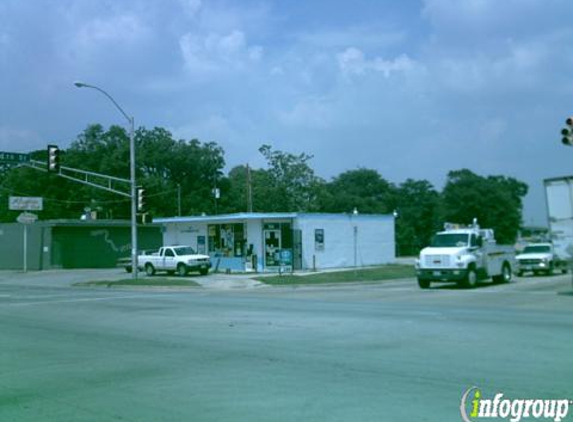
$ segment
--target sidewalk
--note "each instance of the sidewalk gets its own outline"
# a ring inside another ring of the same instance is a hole
[[[91,281],[108,280],[112,281],[131,278],[131,274],[124,271],[123,269],[116,268],[114,269],[80,269],[33,271],[26,272],[5,270],[0,272],[0,286],[3,284],[16,284],[25,286],[42,287],[69,287],[76,283]],[[186,278],[200,284],[202,288],[211,289],[233,289],[265,287],[265,284],[251,278],[258,274],[238,274],[210,273],[208,276],[202,276],[193,274],[189,274]],[[143,278],[148,277],[144,272],[140,272],[138,277]],[[177,277],[159,274],[154,277]]]

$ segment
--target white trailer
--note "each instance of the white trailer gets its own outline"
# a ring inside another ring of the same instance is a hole
[[[544,182],[550,237],[553,244],[554,252],[559,261],[570,263],[573,259],[573,176],[545,179]]]

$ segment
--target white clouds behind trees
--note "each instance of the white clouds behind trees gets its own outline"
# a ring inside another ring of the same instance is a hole
[[[116,123],[121,119],[102,97],[73,89],[72,82],[79,79],[104,87],[144,126],[165,126],[181,137],[218,142],[226,150],[229,167],[246,162],[262,166],[257,147],[266,142],[281,150],[313,154],[318,175],[328,177],[359,166],[373,168],[395,183],[410,178],[427,179],[439,187],[449,170],[467,167],[478,173],[503,173],[523,179],[532,186],[525,210],[542,222],[541,179],[573,172],[567,152],[559,144],[559,128],[571,109],[569,75],[573,66],[573,33],[568,20],[573,8],[569,1],[513,0],[424,0],[417,9],[400,2],[342,2],[312,1],[306,11],[280,1],[172,0],[99,1],[77,0],[23,1],[5,0],[0,5],[0,86],[6,100],[0,104],[0,149],[43,148],[48,141],[67,145],[89,122]],[[27,143],[15,142],[16,134],[29,134]]]

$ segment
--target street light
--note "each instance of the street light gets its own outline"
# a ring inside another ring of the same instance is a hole
[[[80,82],[74,82],[74,85],[79,88],[91,88],[97,90],[108,98],[128,121],[130,126],[130,131],[129,135],[130,139],[130,186],[131,208],[131,242],[132,246],[131,253],[132,279],[137,279],[138,268],[137,247],[137,234],[136,205],[136,189],[135,166],[135,153],[134,130],[134,118],[127,115],[120,105],[116,102],[112,96],[102,89],[96,86]]]

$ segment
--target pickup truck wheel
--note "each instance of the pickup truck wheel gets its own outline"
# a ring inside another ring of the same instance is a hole
[[[470,268],[467,273],[466,278],[464,282],[464,287],[469,288],[474,288],[477,284],[478,279],[476,270],[474,268]]]
[[[209,272],[208,268],[203,268],[205,269],[200,269],[200,275],[204,275],[203,276],[208,274],[208,270]]]
[[[148,276],[153,276],[155,273],[155,269],[152,264],[148,263],[145,266],[145,271]]]
[[[177,272],[179,276],[186,276],[188,272],[187,266],[185,264],[181,263],[177,265]]]
[[[501,274],[497,276],[493,277],[494,284],[495,283],[507,283],[511,282],[512,276],[511,268],[508,263],[504,263],[503,265]]]
[[[421,289],[428,289],[430,286],[431,282],[428,280],[426,280],[418,279],[418,284]]]

